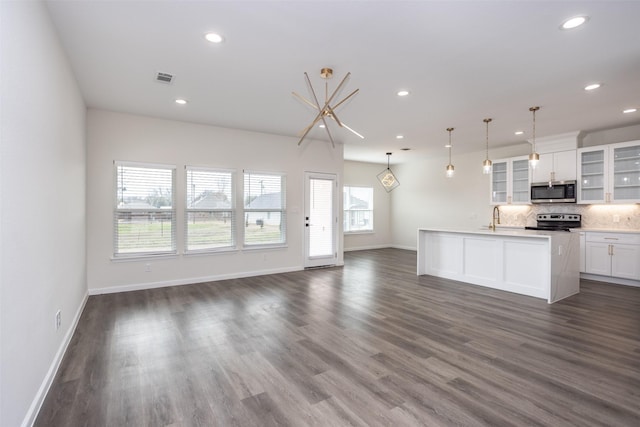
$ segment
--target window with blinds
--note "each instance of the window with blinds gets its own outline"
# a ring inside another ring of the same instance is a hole
[[[286,241],[286,193],[285,176],[281,174],[258,173],[244,171],[244,246],[284,245]]]
[[[115,162],[116,184],[116,200],[114,214],[114,256],[119,257],[176,253],[175,176],[175,166],[138,164]]]
[[[235,249],[235,211],[234,194],[234,171],[199,168],[186,166],[186,203],[185,226],[185,242],[186,252],[210,251],[219,250],[230,250]]]
[[[344,220],[343,229],[344,233],[365,232],[369,232],[373,231],[373,188],[369,187],[353,187],[345,186],[343,190],[343,204],[344,208],[343,222]]]

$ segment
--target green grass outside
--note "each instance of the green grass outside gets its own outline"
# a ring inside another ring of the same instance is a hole
[[[172,225],[170,221],[141,222],[135,221],[131,222],[118,222],[118,253],[168,251],[172,250],[171,241]],[[228,246],[231,239],[231,223],[220,220],[199,219],[194,223],[189,223],[187,229],[187,241],[191,250],[203,249]],[[262,227],[250,223],[245,229],[245,240],[247,244],[258,244],[281,243],[279,226],[266,225]]]

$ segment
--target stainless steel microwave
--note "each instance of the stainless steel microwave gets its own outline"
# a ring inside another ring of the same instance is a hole
[[[536,183],[531,183],[531,203],[576,203],[576,183],[575,179],[570,181],[556,181]]]

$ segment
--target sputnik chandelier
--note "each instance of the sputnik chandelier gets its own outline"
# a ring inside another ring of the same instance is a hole
[[[337,117],[335,110],[357,93],[360,89],[356,89],[340,101],[331,106],[331,104],[344,85],[350,75],[349,71],[329,97],[328,81],[333,75],[333,70],[330,68],[322,68],[320,72],[321,77],[325,80],[325,93],[324,104],[321,105],[309,77],[307,71],[304,74],[310,92],[314,101],[309,100],[293,91],[292,94],[304,103],[310,106],[317,111],[317,115],[311,123],[300,132],[301,137],[298,143],[300,145],[313,127],[321,121],[334,148],[335,144],[327,123],[327,118],[333,119],[339,126],[347,129],[359,137],[365,139],[362,135],[348,126]]]

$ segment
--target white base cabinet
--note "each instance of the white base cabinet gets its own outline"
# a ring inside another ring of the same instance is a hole
[[[640,280],[640,234],[628,233],[614,233],[586,232],[585,253],[585,273],[634,280]]]

